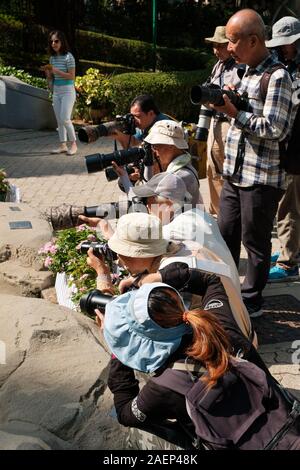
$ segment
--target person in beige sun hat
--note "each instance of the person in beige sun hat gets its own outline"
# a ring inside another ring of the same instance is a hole
[[[214,33],[213,37],[211,37],[205,38],[205,41],[209,43],[216,43],[221,44],[228,43],[228,39],[226,38],[225,31],[225,26],[217,26]]]
[[[209,189],[210,201],[209,210],[210,214],[215,215],[219,214],[219,200],[223,185],[223,180],[222,176],[224,157],[224,144],[230,124],[229,120],[224,114],[214,112],[210,123],[210,127],[208,132],[207,147],[207,176]],[[225,34],[225,26],[217,26],[213,36],[205,38],[205,41],[212,46],[214,54],[218,60],[214,67],[208,80],[205,84],[211,84],[216,85],[222,88],[226,85],[232,85],[237,86],[240,81],[237,71],[238,67],[227,48],[228,44],[228,40]]]

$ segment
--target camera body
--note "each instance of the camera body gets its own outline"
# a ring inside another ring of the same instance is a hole
[[[107,243],[103,243],[86,241],[84,242],[83,242],[78,250],[81,254],[87,254],[88,250],[91,248],[93,249],[93,253],[95,257],[101,258],[105,258],[105,260],[109,261],[113,261],[117,259],[117,254],[110,249]]]
[[[113,167],[109,167],[105,169],[105,172],[106,180],[109,182],[113,181],[119,178],[118,174],[117,173],[114,169]],[[128,175],[130,175],[134,173],[135,172],[134,165],[133,167],[131,163],[130,165],[124,165],[124,168]]]
[[[210,84],[212,85],[206,86],[197,85],[192,87],[190,97],[192,104],[199,105],[212,104],[216,106],[223,106],[225,103],[223,97],[224,94],[226,94],[234,106],[239,110],[247,111],[249,108],[248,96],[245,92],[241,95],[236,92],[237,91],[222,89],[216,85]]]
[[[94,142],[101,137],[106,137],[114,134],[116,130],[120,131],[125,134],[129,135],[133,135],[136,133],[136,129],[134,116],[130,113],[121,116],[120,114],[116,116],[114,121],[107,122],[94,126],[86,126],[79,129],[78,133],[78,137],[81,142],[89,144]]]

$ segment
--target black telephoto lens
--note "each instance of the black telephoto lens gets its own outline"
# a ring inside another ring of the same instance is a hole
[[[119,166],[123,166],[130,163],[135,163],[144,158],[145,153],[144,148],[134,147],[127,150],[121,150],[117,151],[107,154],[97,154],[89,155],[85,157],[86,161],[86,165],[88,173],[91,173],[104,170],[106,168],[112,165],[112,162],[115,161]]]
[[[108,303],[115,297],[103,294],[99,289],[95,289],[82,296],[80,300],[80,308],[82,312],[87,314],[91,316],[95,316],[94,310],[96,309],[100,310],[101,313],[105,313],[105,308]]]

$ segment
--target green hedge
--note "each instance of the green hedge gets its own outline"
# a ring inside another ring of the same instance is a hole
[[[113,37],[98,33],[79,30],[77,33],[77,42],[80,56],[86,57],[92,60],[119,64],[139,69],[152,70],[154,63],[154,59],[152,45],[146,42]],[[198,70],[205,66],[208,57],[207,53],[200,50],[188,48],[182,49],[174,49],[157,46],[157,68],[162,71],[179,70]]]
[[[123,114],[129,111],[130,103],[135,96],[140,94],[149,93],[153,95],[161,111],[181,120],[193,122],[198,122],[199,106],[193,106],[190,101],[190,90],[193,85],[203,83],[210,73],[211,67],[210,63],[208,68],[203,70],[183,72],[137,73],[123,74],[112,77],[111,82],[112,96],[112,100],[115,106],[114,110],[116,114]]]
[[[122,65],[96,61],[86,60],[80,59],[76,66],[76,73],[79,75],[84,75],[89,68],[93,68],[98,69],[101,73],[111,75],[115,75],[123,73],[127,73],[143,71],[141,69],[137,69],[127,66],[127,67]]]

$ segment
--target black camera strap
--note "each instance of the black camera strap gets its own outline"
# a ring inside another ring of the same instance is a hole
[[[238,148],[233,175],[237,174],[237,173],[241,168],[243,164],[245,155],[245,136],[244,132],[241,132],[240,138],[238,144]]]

